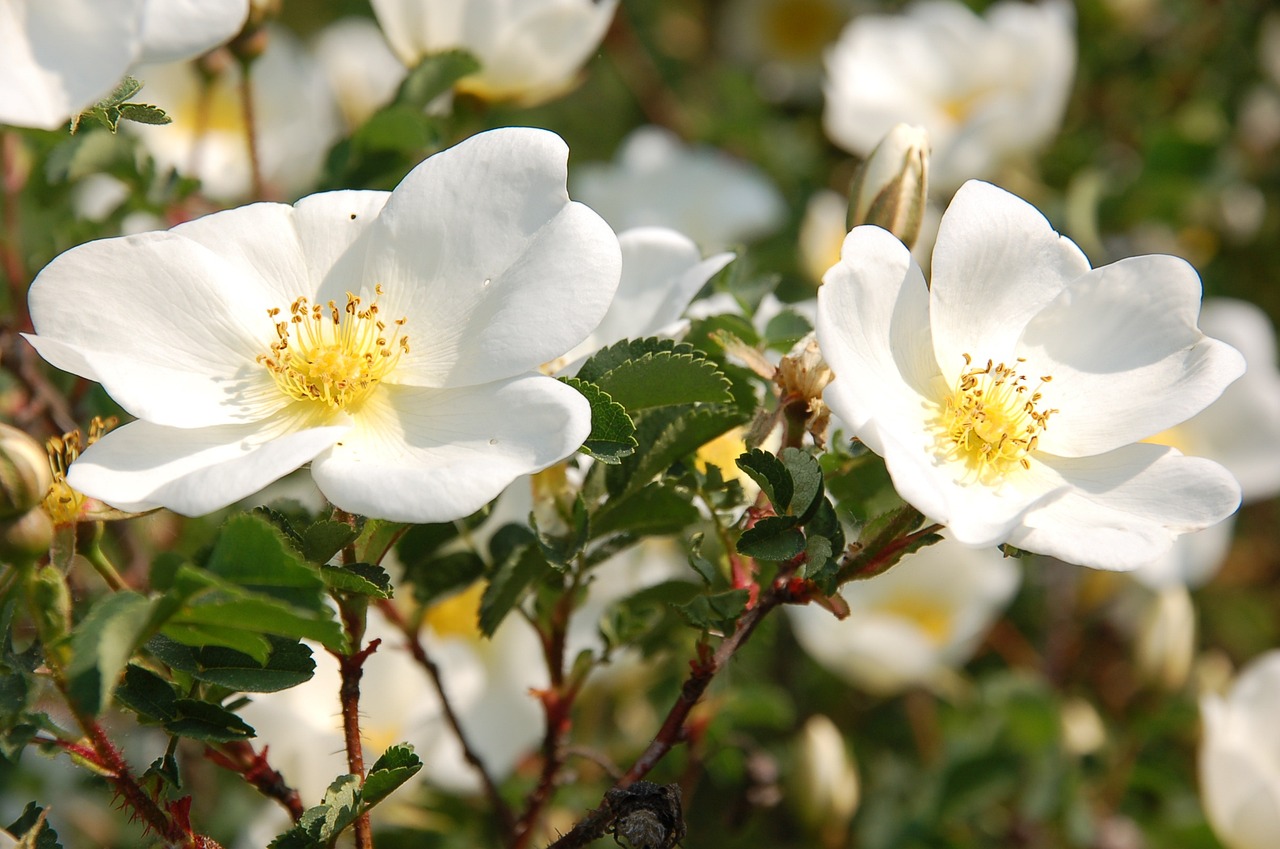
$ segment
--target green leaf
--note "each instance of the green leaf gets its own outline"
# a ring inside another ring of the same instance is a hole
[[[645,337],[647,338],[623,340],[601,349],[586,360],[579,369],[576,376],[582,380],[595,383],[606,374],[629,362],[657,354],[684,356],[696,355],[700,358],[706,356],[690,345],[667,338]]]
[[[340,551],[359,536],[361,530],[346,523],[327,519],[323,519],[312,524],[303,532],[301,550],[306,560],[319,564],[326,564]]]
[[[166,722],[177,717],[177,694],[172,685],[151,671],[135,664],[128,664],[122,683],[115,691],[115,698],[118,703],[137,714],[144,720],[152,722]]]
[[[218,646],[191,647],[159,635],[147,643],[147,649],[157,658],[173,669],[186,673],[199,680],[214,684],[239,692],[274,692],[292,687],[309,680],[314,674],[315,664],[311,649],[302,643],[277,637],[266,638],[271,651],[265,663],[259,663],[252,655]]]
[[[175,703],[178,717],[165,723],[164,727],[171,734],[210,743],[240,741],[254,737],[254,729],[234,713],[214,704],[194,699],[178,699]]]
[[[67,668],[68,694],[81,709],[94,716],[107,706],[118,677],[128,661],[147,638],[151,604],[147,599],[132,591],[121,591],[102,599],[92,606],[83,620],[74,628],[70,636],[71,660]]]
[[[318,571],[301,560],[281,532],[262,517],[251,514],[237,514],[228,519],[221,529],[205,566],[211,573],[240,586],[279,599],[297,607],[312,610],[326,609],[324,586]]]
[[[341,625],[334,620],[317,618],[270,599],[249,596],[199,604],[187,608],[174,617],[174,624],[217,626],[226,629],[239,629],[250,632],[303,639],[313,639],[333,648],[341,648],[346,644]]]
[[[19,838],[18,849],[62,849],[56,832],[47,822],[44,809],[33,802],[28,802],[18,819],[4,828],[9,834]]]
[[[433,122],[420,108],[410,105],[393,103],[377,111],[362,125],[355,132],[351,139],[351,146],[363,152],[394,152],[417,150],[430,146],[435,136]]]
[[[424,766],[410,744],[398,744],[389,748],[371,767],[365,781],[362,791],[362,797],[365,804],[369,806],[375,805],[415,775]]]
[[[691,350],[678,354],[672,351],[653,352],[619,364],[593,381],[630,413],[648,408],[695,403],[731,403],[730,383],[713,362],[699,352]]]
[[[194,647],[219,646],[243,653],[264,664],[269,657],[271,646],[267,637],[259,633],[253,633],[237,628],[225,628],[214,625],[191,625],[169,622],[161,630],[161,634],[179,643]]]
[[[592,429],[581,450],[604,464],[617,464],[623,458],[633,454],[638,444],[635,437],[636,428],[624,407],[611,399],[609,395],[594,384],[574,377],[561,377],[561,381],[577,390],[591,404]]]
[[[745,609],[750,595],[748,589],[735,589],[712,595],[700,595],[684,605],[677,605],[676,609],[682,614],[691,625],[705,631],[731,631],[733,624]]]
[[[909,505],[905,505],[873,519],[864,526],[855,547],[846,558],[840,572],[841,580],[859,580],[869,578],[882,573],[897,563],[904,556],[941,539],[937,534],[926,535],[906,546],[899,541],[920,526],[924,517],[919,511]]]
[[[366,563],[355,563],[345,566],[321,566],[321,576],[330,589],[380,599],[390,599],[393,594],[390,576],[381,567]]]
[[[823,474],[817,460],[807,452],[793,447],[786,447],[782,453],[782,461],[793,484],[793,493],[788,512],[797,516],[802,524],[811,518],[824,494]]]
[[[676,462],[696,452],[701,446],[747,420],[748,415],[739,410],[718,405],[693,408],[667,407],[649,411],[638,421],[636,438],[644,450],[605,470],[606,485],[610,495],[616,498],[628,496],[641,489]]]
[[[355,543],[356,557],[359,562],[380,563],[393,546],[405,535],[412,532],[413,528],[407,524],[369,518],[365,520],[360,534]],[[449,522],[449,527],[454,526]]]
[[[530,545],[519,550],[501,564],[486,587],[482,596],[479,613],[479,625],[483,634],[490,637],[530,585],[545,578],[549,573],[551,568],[537,545]]]
[[[606,501],[591,520],[591,531],[593,538],[621,532],[631,533],[637,536],[669,534],[677,533],[700,519],[698,508],[674,488],[658,481],[637,491],[632,497],[618,501]]]
[[[406,566],[403,580],[412,586],[415,600],[425,605],[445,594],[466,588],[484,575],[485,561],[472,551],[462,551],[446,555],[438,555],[426,561],[420,567],[411,569]]]
[[[293,828],[273,840],[267,849],[325,849],[330,846],[342,831],[353,822],[358,814],[361,795],[360,780],[357,776],[348,774],[338,777],[326,790],[321,804],[308,809]]]
[[[575,500],[568,533],[563,536],[553,536],[544,533],[539,529],[534,515],[530,514],[530,523],[536,535],[539,547],[549,564],[563,570],[580,554],[589,538],[590,524],[583,497],[579,494]]]
[[[421,110],[438,97],[452,88],[455,82],[482,69],[479,61],[471,54],[462,50],[450,50],[425,56],[419,64],[409,71],[396,92],[394,103],[411,106]]]
[[[705,536],[700,532],[692,535],[690,542],[690,552],[687,560],[708,588],[718,578],[720,573],[715,564],[705,558],[700,551]]]
[[[736,465],[756,483],[767,497],[777,513],[782,514],[790,507],[793,496],[794,486],[791,476],[783,462],[772,453],[757,448],[740,455],[735,461]]]
[[[143,83],[134,77],[126,75],[113,89],[109,94],[95,105],[103,106],[114,105],[120,105],[143,89]]]
[[[813,329],[809,321],[793,310],[787,309],[774,316],[767,324],[764,333],[764,340],[769,348],[780,350],[788,350]]]
[[[770,516],[761,519],[741,535],[736,546],[739,553],[761,560],[772,561],[781,561],[793,559],[805,549],[805,536],[796,526],[795,517],[777,516]]]
[[[119,108],[120,117],[126,120],[148,125],[164,125],[172,123],[172,118],[161,108],[150,104],[136,103],[123,103]]]

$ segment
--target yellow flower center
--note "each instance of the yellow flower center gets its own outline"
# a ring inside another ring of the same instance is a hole
[[[479,634],[478,626],[479,609],[484,587],[483,583],[477,582],[469,588],[431,606],[426,613],[425,622],[437,636],[444,638],[451,637],[476,638]]]
[[[396,319],[389,334],[387,324],[380,319],[377,298],[383,294],[380,284],[375,289],[375,298],[364,308],[360,297],[348,291],[346,306],[340,309],[332,299],[324,305],[310,303],[306,297],[300,297],[291,305],[288,319],[277,320],[282,311],[276,307],[267,311],[274,321],[277,339],[271,346],[271,353],[261,355],[256,359],[270,371],[282,392],[295,399],[318,402],[335,411],[357,408],[381,380],[394,370],[401,354],[409,352],[409,338],[401,332],[407,319]]]
[[[955,386],[940,405],[936,417],[938,449],[945,458],[963,463],[968,469],[970,479],[989,485],[996,484],[1016,468],[1029,469],[1028,455],[1035,451],[1039,436],[1056,409],[1042,409],[1040,387],[1052,380],[1051,376],[1041,376],[1035,388],[1029,385],[1026,376],[1016,371],[1024,360],[1019,358],[1013,367],[988,361],[982,367],[972,367],[972,356],[965,354],[966,370],[961,373]]]
[[[88,439],[82,445],[82,434],[78,429],[47,439],[46,450],[53,481],[42,502],[42,506],[55,526],[59,527],[74,524],[81,520],[80,511],[87,497],[66,483],[66,474],[71,464],[78,458],[85,447],[94,443],[117,423],[116,417],[103,418],[95,416],[90,423]]]
[[[837,5],[829,0],[770,0],[763,9],[762,20],[766,46],[774,57],[795,62],[820,59],[822,50],[840,30],[845,16]]]
[[[886,599],[878,608],[882,613],[900,618],[916,626],[931,644],[936,647],[944,646],[952,634],[952,611],[938,600],[907,594],[901,594]]]

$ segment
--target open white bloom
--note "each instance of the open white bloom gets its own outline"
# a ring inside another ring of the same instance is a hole
[[[574,193],[609,221],[619,232],[634,227],[654,225],[670,227],[690,237],[705,249],[714,249],[768,235],[782,225],[786,210],[781,195],[759,170],[720,151],[704,146],[688,147],[669,131],[653,125],[635,129],[622,143],[612,164],[590,163],[575,167],[572,178]]]
[[[981,18],[957,0],[929,0],[912,4],[904,15],[858,15],[828,53],[824,123],[828,137],[838,146],[865,157],[896,122],[924,126],[934,145],[929,169],[932,185],[944,191],[970,178],[987,177],[1010,155],[1032,151],[1046,143],[1059,128],[1073,78],[1075,63],[1074,13],[1066,0],[1046,0],[1038,4],[999,2]]]
[[[404,66],[391,51],[382,32],[374,22],[365,17],[349,16],[328,25],[317,35],[313,43],[313,52],[320,64],[336,97],[348,129],[355,129],[380,108],[390,102],[406,73]]]
[[[1208,819],[1216,835],[1228,849],[1270,849],[1280,844],[1280,723],[1275,722],[1280,706],[1280,650],[1272,650],[1252,660],[1242,671],[1226,696],[1206,695],[1201,702],[1203,736],[1199,752],[1200,791]]]
[[[210,198],[226,201],[247,198],[253,189],[239,64],[230,62],[210,81],[192,63],[182,62],[139,68],[147,82],[146,95],[164,106],[174,120],[166,126],[126,125],[161,167],[201,181],[202,191]],[[273,26],[264,53],[251,65],[250,78],[254,111],[255,143],[261,177],[276,196],[295,197],[313,188],[328,149],[340,132],[341,121],[335,97],[318,62],[290,32]]]
[[[0,0],[0,123],[53,130],[109,93],[137,64],[189,58],[225,42],[238,33],[248,15],[249,0],[14,0]]]
[[[837,620],[830,612],[815,605],[787,608],[799,643],[811,657],[855,686],[877,695],[890,695],[912,686],[945,687],[954,668],[969,660],[988,629],[1017,591],[1021,574],[1016,562],[993,550],[970,549],[945,540],[913,554],[884,573],[866,581],[851,582],[840,589],[852,612],[845,620]]]
[[[527,105],[547,101],[567,91],[575,82],[578,71],[597,50],[613,18],[618,0],[418,0],[372,0],[373,10],[393,50],[407,66],[416,66],[426,55],[463,48],[478,59],[482,69],[456,83],[455,90],[490,100],[514,100]]]
[[[1239,502],[1239,486],[1221,465],[1142,441],[1200,412],[1243,372],[1243,358],[1231,346],[1205,336],[1196,326],[1201,287],[1195,271],[1182,259],[1160,255],[1133,257],[1094,270],[1073,242],[1057,234],[1041,214],[1022,200],[987,183],[969,182],[959,190],[942,219],[933,255],[931,289],[905,246],[879,227],[855,227],[844,243],[841,262],[830,270],[820,291],[816,333],[836,378],[826,391],[827,404],[868,447],[883,457],[901,496],[967,546],[988,546],[1003,542],[1081,565],[1112,569],[1133,569],[1162,555],[1177,535],[1209,526],[1232,514]]]
[[[400,521],[439,522],[469,515],[514,479],[565,458],[590,432],[590,407],[576,391],[534,370],[579,342],[603,317],[617,284],[620,263],[617,239],[602,219],[565,193],[567,147],[554,133],[508,128],[478,135],[421,163],[392,192],[344,191],[311,195],[294,205],[256,204],[211,215],[165,231],[92,242],[62,254],[31,285],[32,343],[52,364],[100,383],[137,421],[113,431],[82,454],[67,478],[76,489],[123,508],[162,505],[191,516],[206,513],[244,497],[309,461],[318,488],[335,504],[353,512]]]
[[[1277,367],[1276,333],[1267,315],[1253,303],[1227,298],[1213,298],[1205,300],[1198,324],[1207,335],[1236,347],[1243,355],[1248,368],[1243,376],[1228,387],[1220,398],[1196,416],[1156,436],[1153,441],[1174,446],[1185,453],[1205,457],[1223,465],[1239,481],[1244,503],[1266,499],[1280,494],[1280,371]],[[1224,522],[1196,533],[1180,537],[1165,555],[1135,571],[1134,577],[1156,589],[1176,585],[1199,586],[1212,578],[1226,557],[1230,544],[1232,522]]]

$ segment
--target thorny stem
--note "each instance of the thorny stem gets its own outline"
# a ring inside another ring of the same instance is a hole
[[[263,795],[280,803],[289,813],[293,821],[297,822],[306,810],[297,790],[287,784],[281,774],[268,764],[266,747],[260,752],[255,751],[249,743],[241,741],[233,741],[216,748],[207,745],[204,752],[206,758],[221,767],[236,773]]]
[[[513,834],[515,821],[510,807],[502,797],[496,782],[472,744],[464,729],[443,685],[443,678],[440,668],[428,655],[421,640],[411,624],[406,621],[400,612],[390,600],[381,600],[378,607],[393,625],[404,634],[407,647],[415,661],[426,670],[438,696],[447,722],[461,746],[464,758],[478,773],[489,801],[497,817],[503,844],[509,842]]]
[[[380,640],[374,639],[363,649],[358,648],[365,632],[367,609],[362,605],[339,604],[345,630],[351,642],[351,653],[335,653],[339,666],[341,683],[339,692],[349,773],[358,776],[362,783],[366,775],[364,766],[362,740],[359,723],[360,682],[365,661],[378,647]],[[357,849],[373,849],[371,819],[367,811],[358,815],[354,823],[355,842]],[[343,561],[347,566],[355,562],[355,550],[353,542],[343,549]],[[344,511],[335,511],[338,519],[355,527],[356,517]]]

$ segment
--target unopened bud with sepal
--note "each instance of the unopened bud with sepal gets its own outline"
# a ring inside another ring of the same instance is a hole
[[[860,168],[854,180],[850,195],[849,226],[872,224],[888,230],[910,248],[919,236],[926,208],[928,180],[929,144],[927,132],[923,128],[901,123],[891,129],[875,148]]]

